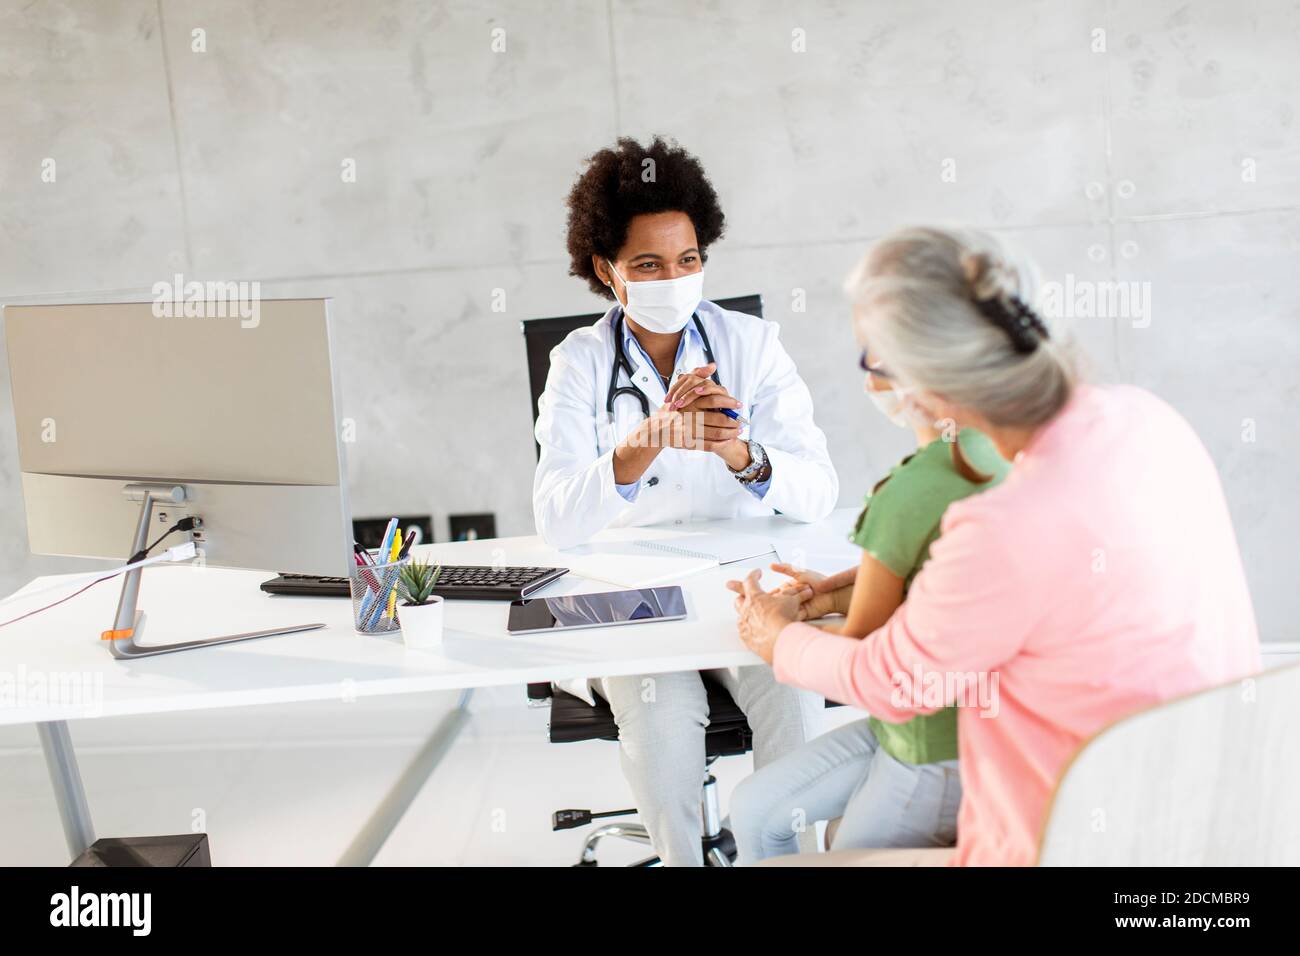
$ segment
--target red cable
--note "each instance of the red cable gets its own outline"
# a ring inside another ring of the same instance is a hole
[[[0,627],[4,627],[22,620],[26,618],[54,607],[75,597],[97,584],[117,576],[122,571],[118,571],[89,583],[78,590],[52,603],[40,608],[35,609],[10,620],[0,623]]]

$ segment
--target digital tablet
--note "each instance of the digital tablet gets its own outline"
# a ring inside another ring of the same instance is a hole
[[[686,615],[683,591],[677,586],[660,587],[522,600],[511,602],[507,629],[512,635],[683,619]]]

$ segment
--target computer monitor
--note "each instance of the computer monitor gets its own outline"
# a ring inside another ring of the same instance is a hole
[[[345,576],[353,561],[336,382],[331,358],[329,300],[259,300],[255,322],[216,301],[177,311],[154,302],[5,306],[4,316],[29,545],[33,553],[125,559],[181,518],[201,518],[194,540],[206,565]],[[132,598],[108,633],[117,656],[136,656],[138,632]],[[260,633],[163,646],[165,650],[265,635]],[[139,571],[127,572],[122,603],[131,584],[138,588]],[[185,540],[179,533],[162,546]]]

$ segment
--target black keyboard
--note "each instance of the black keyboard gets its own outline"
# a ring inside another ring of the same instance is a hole
[[[488,600],[514,601],[522,599],[567,573],[568,568],[534,567],[444,566],[438,584],[432,592],[446,599]],[[271,594],[325,597],[350,597],[349,578],[284,573],[261,584],[261,590]]]

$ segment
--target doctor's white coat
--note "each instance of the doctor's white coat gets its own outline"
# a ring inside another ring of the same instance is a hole
[[[699,520],[768,515],[778,512],[790,519],[807,522],[822,519],[836,506],[839,481],[828,455],[824,433],[814,424],[811,394],[779,340],[777,324],[702,301],[696,311],[709,339],[722,385],[744,406],[738,411],[751,423],[740,434],[761,444],[773,465],[770,486],[761,500],[739,483],[719,456],[710,452],[664,448],[643,476],[634,501],[628,502],[616,488],[612,463],[613,449],[645,417],[636,398],[626,394],[615,399],[613,417],[606,413],[606,397],[614,365],[613,324],[622,308],[616,305],[593,326],[576,330],[551,352],[551,364],[534,433],[541,450],[534,483],[533,504],[538,533],[552,546],[566,549],[586,542],[605,527],[684,523]],[[632,384],[644,393],[652,411],[662,405],[666,394],[659,376],[636,348],[625,350],[634,368],[631,383],[620,373],[619,386]],[[675,373],[703,366],[707,362],[697,336],[689,334]]]

